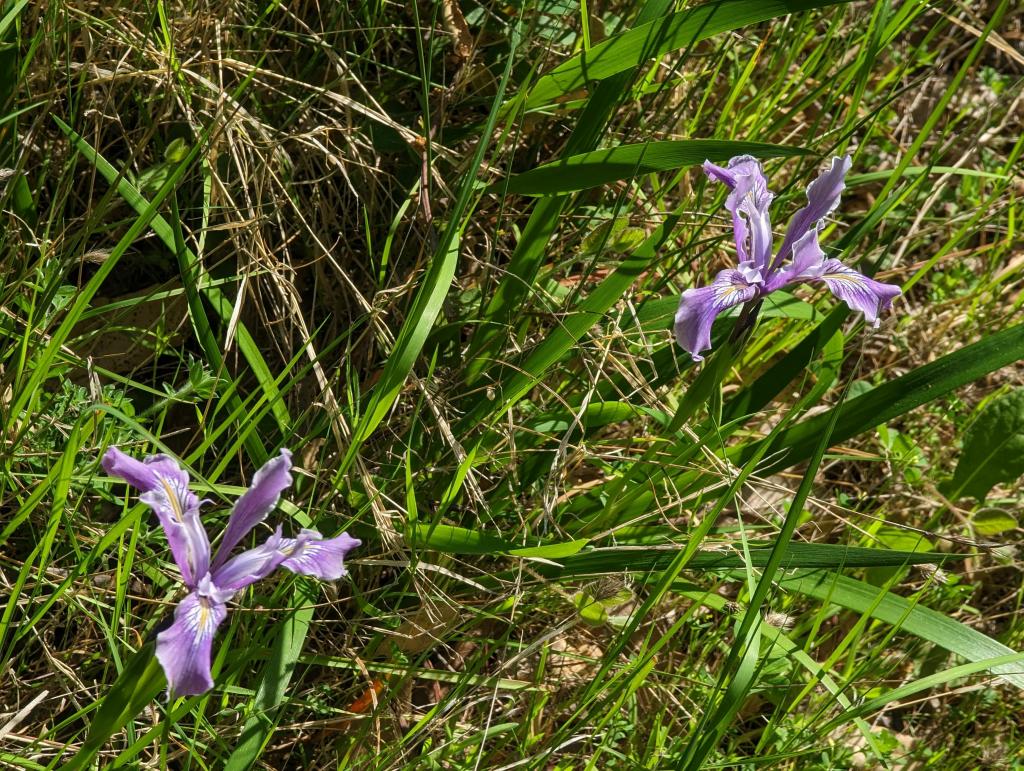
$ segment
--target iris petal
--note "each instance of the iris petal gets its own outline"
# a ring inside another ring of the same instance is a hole
[[[282,493],[291,483],[291,452],[283,448],[277,457],[271,459],[257,471],[249,488],[237,501],[233,508],[213,565],[214,571],[225,563],[230,556],[230,551],[258,524],[276,507]]]
[[[173,556],[186,586],[193,589],[208,570],[210,559],[209,539],[199,519],[200,500],[189,489],[189,474],[167,455],[153,455],[140,462],[131,458],[115,448],[111,448],[105,453],[102,463],[107,473],[124,478],[131,485],[143,491],[139,499],[154,511],[165,533]]]
[[[806,193],[808,204],[795,214],[788,227],[782,244],[773,264],[777,266],[787,259],[796,242],[838,206],[841,194],[845,187],[845,176],[852,164],[851,156],[833,158],[830,167],[819,175],[807,188]]]
[[[361,545],[361,541],[344,533],[334,538],[325,539],[315,530],[303,530],[298,539],[283,539],[281,549],[289,555],[280,565],[296,573],[326,580],[337,580],[346,574],[344,559],[348,552]]]
[[[749,267],[738,269],[728,269],[720,272],[709,286],[684,291],[675,318],[674,329],[677,343],[690,354],[694,361],[702,361],[701,352],[711,347],[710,335],[714,321],[721,313],[729,308],[755,298],[760,292],[761,275],[758,271]]]
[[[281,548],[283,540],[281,526],[261,545],[238,554],[213,571],[212,578],[214,584],[222,589],[231,590],[240,590],[267,576],[275,570],[286,557]]]
[[[226,606],[194,591],[184,598],[176,608],[172,625],[157,635],[156,655],[167,677],[169,694],[176,697],[201,694],[212,688],[211,661],[212,642],[216,631],[227,615]]]
[[[769,208],[774,196],[770,190],[760,162],[751,156],[737,156],[730,160],[728,166],[724,168],[706,161],[702,167],[710,178],[727,185],[730,189],[725,206],[732,216],[735,240],[739,263],[749,261],[758,269],[766,268],[771,256],[772,236]]]
[[[822,265],[820,273],[815,279],[823,282],[834,296],[846,303],[851,309],[863,313],[865,320],[873,326],[878,328],[880,313],[890,308],[895,297],[901,295],[901,289],[897,286],[876,281],[846,266],[837,259],[827,259]]]

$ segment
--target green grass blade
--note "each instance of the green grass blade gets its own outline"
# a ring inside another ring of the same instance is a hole
[[[166,247],[177,255],[194,326],[211,366],[217,371],[223,367],[223,359],[198,295],[197,257],[187,247],[167,220],[155,211],[149,226]],[[135,186],[121,174],[79,134],[55,117],[54,119],[76,148],[100,173],[108,183],[114,185],[118,194],[140,215],[152,207]],[[292,421],[266,363],[247,329],[239,321],[236,336],[240,350],[256,374],[279,425],[285,432]],[[231,303],[218,286],[206,286],[203,291],[226,323],[230,315]],[[254,462],[262,464],[269,456],[256,435],[250,434],[246,448]],[[238,409],[238,396],[230,396],[232,410]]]
[[[483,306],[480,315],[481,322],[474,331],[469,350],[465,375],[466,383],[473,383],[489,364],[488,358],[494,346],[503,340],[516,308],[532,287],[545,255],[547,245],[557,228],[563,211],[569,202],[569,196],[542,197],[531,212],[506,269],[505,276]],[[624,98],[629,86],[639,69],[635,67],[625,70],[601,82],[586,103],[568,138],[563,152],[570,156],[595,150],[615,111]],[[663,0],[648,0],[637,15],[636,24],[642,25],[664,16],[670,9],[672,4]]]
[[[673,140],[621,145],[574,155],[532,169],[491,185],[489,191],[536,195],[565,194],[649,173],[681,169],[701,164],[706,160],[722,163],[734,156],[746,154],[761,158],[793,157],[808,154],[808,150],[798,147],[757,142],[733,141],[713,139],[696,139],[692,140]]]
[[[97,712],[90,725],[85,742],[76,754],[61,767],[61,771],[79,771],[89,766],[95,756],[115,733],[120,730],[160,693],[166,684],[164,674],[154,653],[155,643],[148,643],[133,655],[104,697]]]
[[[783,451],[780,458],[772,462],[764,473],[788,467],[809,457],[823,430],[833,419],[833,413],[838,412],[832,442],[839,443],[934,400],[1003,367],[1024,359],[1024,323],[991,335],[875,388],[861,396],[786,429],[773,441],[773,448]],[[733,454],[742,461],[754,452],[754,446],[748,445]]]
[[[896,625],[903,631],[933,643],[972,662],[1016,654],[1013,649],[956,620],[901,596],[886,591],[879,600],[880,592],[878,588],[855,579],[833,573],[799,571],[792,575],[780,576],[777,581],[784,590],[800,593],[862,613],[869,613],[874,618],[889,624]],[[1018,688],[1024,689],[1024,676],[1019,665],[997,664],[988,668]]]
[[[298,582],[288,604],[293,610],[286,621],[280,625],[278,634],[272,646],[270,658],[266,666],[257,692],[250,705],[250,713],[244,725],[238,742],[225,764],[224,771],[241,771],[252,768],[277,725],[274,713],[285,698],[287,690],[311,624],[317,593],[311,584]]]
[[[482,163],[500,112],[499,105],[510,77],[520,34],[516,25],[511,38],[511,48],[494,103],[472,162],[464,175],[458,198],[449,215],[448,222],[408,315],[397,336],[395,344],[367,406],[355,427],[352,439],[338,470],[339,477],[350,467],[363,443],[375,430],[394,404],[426,341],[451,286],[459,256],[462,223],[476,188],[476,174]]]

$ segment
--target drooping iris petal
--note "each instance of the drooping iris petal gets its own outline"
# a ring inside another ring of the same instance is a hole
[[[344,559],[349,551],[361,545],[361,541],[344,533],[334,538],[324,539],[317,531],[303,529],[297,539],[282,539],[281,550],[288,556],[280,565],[296,573],[326,580],[337,580],[346,574]]]
[[[793,248],[793,259],[781,269],[770,273],[769,277],[765,283],[765,291],[770,292],[789,284],[816,278],[820,272],[826,257],[819,243],[817,229],[812,228],[797,240]]]
[[[209,539],[199,519],[199,499],[188,489],[189,475],[173,459],[165,455],[150,456],[143,462],[136,461],[115,448],[109,448],[101,462],[108,473],[124,478],[128,483],[143,491],[139,499],[155,512],[168,540],[173,557],[180,570],[185,584],[190,588],[195,588],[199,579],[208,572],[210,556]]]
[[[244,537],[272,511],[279,501],[281,493],[291,484],[291,452],[283,448],[279,455],[265,463],[256,473],[249,488],[237,501],[233,508],[213,565],[214,571],[225,563],[230,556],[230,552]]]
[[[751,156],[737,156],[730,160],[728,166],[724,168],[706,161],[703,167],[708,176],[727,185],[731,189],[726,201],[726,207],[732,216],[735,240],[740,264],[749,261],[758,269],[766,268],[771,257],[772,237],[769,208],[774,196],[768,188],[766,179],[760,162]]]
[[[175,697],[201,694],[212,688],[211,663],[212,642],[217,628],[227,615],[226,606],[194,590],[182,600],[176,608],[172,625],[157,635],[156,654],[168,680],[168,693]]]
[[[710,336],[713,323],[718,315],[729,308],[752,299],[760,293],[762,279],[760,271],[748,265],[737,269],[722,270],[709,286],[684,291],[675,317],[674,330],[678,344],[691,355],[694,361],[704,360],[700,352],[711,348]]]
[[[809,203],[795,214],[788,227],[782,244],[773,264],[776,267],[789,257],[789,253],[799,239],[838,206],[841,194],[845,186],[845,176],[852,164],[851,156],[833,158],[830,167],[808,186],[806,194]]]
[[[212,572],[212,581],[219,589],[238,591],[271,574],[283,561],[287,556],[282,549],[282,529],[279,525],[277,530],[261,545],[243,552],[233,557]]]
[[[866,321],[876,328],[879,324],[879,314],[890,308],[894,298],[901,294],[901,289],[896,286],[876,281],[848,267],[837,259],[827,259],[822,264],[819,273],[810,280],[822,281],[835,296],[844,302],[853,310],[862,312]]]

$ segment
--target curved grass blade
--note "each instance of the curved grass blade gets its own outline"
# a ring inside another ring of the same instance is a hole
[[[284,699],[311,622],[316,599],[315,591],[311,584],[301,582],[296,585],[288,607],[296,608],[285,622],[278,627],[280,631],[271,648],[270,656],[257,692],[250,703],[250,712],[242,730],[238,743],[225,763],[224,771],[241,771],[252,768],[276,727],[277,723],[275,712]]]
[[[470,344],[465,377],[467,383],[473,383],[489,364],[488,354],[494,344],[501,344],[518,305],[533,285],[545,255],[546,247],[559,223],[561,213],[570,200],[565,194],[541,198],[533,209],[514,250],[502,280],[481,309],[481,322],[475,330]],[[616,109],[623,99],[639,68],[629,68],[600,83],[586,103],[562,151],[571,156],[594,150]],[[643,25],[666,15],[672,4],[663,0],[648,0],[637,15],[636,24]]]
[[[209,364],[215,371],[223,371],[223,358],[199,298],[198,277],[198,259],[184,243],[178,227],[173,227],[155,210],[148,225],[165,246],[177,256],[185,292],[188,299],[191,319]],[[153,206],[131,182],[127,179],[80,135],[58,118],[53,118],[81,155],[87,159],[127,203],[141,216]],[[279,426],[284,432],[291,423],[287,409],[268,367],[253,338],[240,321],[236,329],[236,337],[241,351],[258,379]],[[220,287],[207,285],[202,291],[227,324],[232,305]],[[269,457],[255,433],[246,442],[246,448],[255,463],[262,464]],[[240,404],[239,397],[233,391],[228,398],[233,411],[238,410]],[[176,211],[173,191],[168,194]]]
[[[1012,667],[1018,672],[1024,673],[1024,653],[1014,653],[983,659],[954,667],[923,677],[856,705],[852,705],[840,715],[827,723],[820,731],[824,735],[848,721],[860,719],[881,710],[892,703],[945,684],[957,679],[970,676],[985,671],[995,671],[1001,668]]]
[[[375,386],[366,409],[354,429],[351,441],[338,470],[339,478],[350,468],[362,444],[373,432],[394,404],[426,341],[451,286],[458,260],[462,223],[476,188],[476,174],[482,163],[500,112],[499,105],[508,84],[520,38],[520,27],[517,22],[512,32],[506,66],[492,108],[472,162],[464,175],[459,194],[425,276],[407,317],[399,332],[393,349]]]
[[[871,617],[899,627],[903,631],[933,643],[972,662],[1016,654],[1013,649],[964,624],[941,613],[889,592],[880,597],[878,588],[855,579],[830,572],[798,571],[794,574],[778,576],[777,581],[784,590],[800,593],[862,613],[870,613]],[[991,665],[987,668],[1018,688],[1024,689],[1024,673],[1019,665],[1000,663]]]
[[[526,195],[545,195],[569,193],[648,173],[680,169],[700,164],[707,160],[723,162],[737,155],[750,155],[760,158],[791,157],[810,154],[809,150],[799,147],[766,143],[709,139],[660,141],[622,145],[578,154],[540,166],[491,185],[489,192],[508,192]]]
[[[90,725],[86,739],[79,751],[61,767],[61,771],[78,771],[87,767],[113,734],[120,730],[142,710],[164,688],[166,683],[163,671],[154,653],[155,643],[149,642],[132,656],[102,701]]]
[[[875,388],[869,392],[830,410],[803,421],[782,431],[773,441],[770,451],[779,450],[780,456],[759,473],[768,473],[791,466],[808,458],[824,429],[838,412],[832,439],[833,444],[839,443],[923,405],[1001,368],[1024,358],[1024,324],[1019,324],[956,351]],[[744,446],[731,453],[740,463],[755,452],[756,443]]]

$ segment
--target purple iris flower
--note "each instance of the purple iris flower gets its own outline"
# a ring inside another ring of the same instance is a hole
[[[819,244],[818,231],[823,219],[837,207],[851,161],[850,157],[834,157],[830,165],[806,190],[808,204],[797,212],[788,226],[779,251],[772,257],[773,237],[768,209],[775,194],[770,191],[760,162],[751,156],[736,156],[724,168],[705,160],[703,167],[707,176],[730,187],[725,206],[731,214],[739,263],[737,267],[720,271],[709,286],[683,291],[673,330],[678,343],[696,361],[702,361],[701,352],[711,347],[711,328],[717,316],[732,306],[757,300],[785,286],[802,283],[820,282],[853,310],[860,311],[868,322],[877,328],[880,315],[901,292],[900,287],[876,281],[846,266],[835,258],[826,258]]]
[[[284,449],[257,471],[248,490],[236,501],[216,554],[211,557],[210,540],[200,521],[199,510],[202,503],[188,488],[189,476],[172,458],[162,454],[150,456],[141,462],[112,447],[103,455],[102,466],[110,475],[119,477],[142,492],[139,499],[154,511],[162,527],[189,594],[176,606],[173,623],[157,635],[156,655],[166,675],[169,695],[178,696],[197,695],[212,689],[211,650],[216,629],[227,616],[227,603],[236,593],[282,567],[299,574],[335,581],[345,575],[344,556],[362,542],[345,534],[327,540],[314,530],[303,529],[297,538],[283,538],[281,526],[261,545],[230,557],[231,550],[276,507],[282,491],[291,484],[291,453]]]

